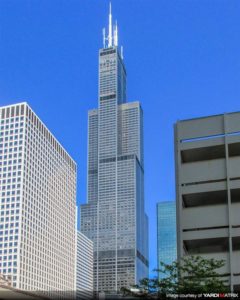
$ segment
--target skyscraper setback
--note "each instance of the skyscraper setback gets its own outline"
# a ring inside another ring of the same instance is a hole
[[[142,278],[148,276],[148,219],[145,213],[144,204],[144,168],[143,145],[143,113],[139,102],[126,103],[126,71],[121,53],[118,46],[118,33],[117,24],[112,31],[112,18],[110,6],[109,23],[109,33],[107,39],[103,30],[103,47],[99,52],[99,90],[98,109],[90,110],[88,116],[88,203],[81,206],[81,231],[94,242],[94,291],[103,291],[111,293],[119,291],[121,287],[126,287],[136,283]]]

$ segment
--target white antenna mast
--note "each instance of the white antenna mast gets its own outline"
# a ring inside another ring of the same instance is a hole
[[[110,5],[109,9],[110,7],[109,18],[109,28],[108,43],[108,47],[112,47],[112,20],[111,7],[111,3],[110,1]]]
[[[115,25],[114,32],[114,46],[118,46],[118,31],[117,20]]]
[[[106,40],[106,31],[104,27],[103,30],[103,48],[106,48],[105,42]]]

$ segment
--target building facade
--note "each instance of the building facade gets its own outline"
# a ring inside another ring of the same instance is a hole
[[[50,296],[56,294],[59,298],[74,295],[75,285],[75,254],[76,248],[75,239],[76,164],[32,110],[25,102],[0,108],[0,179],[0,197],[1,205],[0,228],[0,273],[10,280],[12,286],[22,290],[33,291],[40,291]]]
[[[116,293],[122,287],[126,287],[136,283],[142,278],[148,276],[148,221],[144,206],[144,167],[143,144],[143,113],[139,102],[126,103],[126,71],[122,56],[119,50],[117,38],[117,26],[112,37],[111,12],[109,18],[109,26],[108,45],[99,51],[99,94],[98,109],[90,110],[88,116],[88,199],[87,204],[81,206],[81,231],[94,242],[94,290],[99,292]],[[104,34],[104,46],[106,39]]]
[[[157,269],[161,269],[160,261],[166,264],[172,264],[177,258],[177,253],[176,230],[176,205],[175,201],[165,201],[163,202],[157,203],[157,265],[158,263]],[[159,273],[159,278],[164,278],[164,274]]]
[[[231,290],[240,290],[240,200],[240,113],[238,112],[188,120],[180,121],[175,124],[175,150],[176,172],[177,216],[177,236],[178,256],[179,258],[185,255],[196,254],[202,255],[203,257],[221,259],[225,260],[225,266],[218,271],[228,279]]]
[[[76,281],[77,299],[92,299],[93,297],[93,242],[83,234],[82,233],[78,231],[77,234],[77,270]]]

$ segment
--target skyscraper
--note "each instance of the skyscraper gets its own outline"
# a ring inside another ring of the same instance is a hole
[[[0,199],[1,203],[0,230],[0,272],[10,281],[12,286],[22,290],[35,291],[40,291],[50,296],[56,293],[60,297],[64,298],[74,296],[75,284],[75,253],[76,249],[75,238],[76,168],[76,164],[65,150],[26,103],[21,103],[0,108]]]
[[[175,201],[165,201],[163,202],[157,203],[157,259],[158,269],[162,268],[161,267],[160,262],[164,262],[166,264],[170,264],[177,259],[177,255],[176,230],[176,205]],[[163,278],[165,276],[161,273],[159,273],[159,278]]]
[[[175,124],[175,150],[176,172],[177,216],[177,237],[178,257],[189,255],[199,254],[205,258],[223,259],[226,265],[218,270],[224,278],[228,281],[232,291],[240,291],[240,213],[240,112],[224,114],[180,121]]]
[[[148,276],[148,221],[144,207],[144,168],[143,145],[143,113],[139,102],[126,103],[126,71],[121,53],[118,46],[118,29],[116,24],[112,30],[112,17],[110,6],[108,38],[103,30],[103,47],[99,52],[99,90],[98,109],[90,110],[88,116],[88,203],[81,206],[81,231],[94,242],[94,291],[103,291],[111,293],[118,291],[122,287],[127,287],[138,282],[142,278]]]

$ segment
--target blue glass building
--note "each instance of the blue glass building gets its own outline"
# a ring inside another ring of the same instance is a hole
[[[165,262],[163,263],[170,264],[176,260],[177,256],[176,243],[176,205],[175,201],[168,201],[164,202],[157,203],[157,268],[160,269],[160,262]],[[164,274],[159,273],[159,278],[163,278]]]

